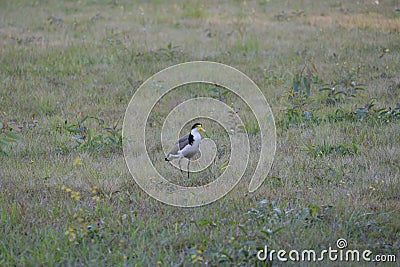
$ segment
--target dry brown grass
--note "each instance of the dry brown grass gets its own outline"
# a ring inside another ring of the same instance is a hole
[[[400,32],[400,18],[388,18],[382,14],[376,13],[370,13],[368,14],[343,14],[311,16],[306,17],[305,21],[311,25],[321,27],[331,27],[338,26],[342,27],[346,29],[359,29],[370,30],[385,31]]]

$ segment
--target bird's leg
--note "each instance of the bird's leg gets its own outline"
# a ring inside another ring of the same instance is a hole
[[[181,159],[180,157],[178,162],[181,173],[182,173],[181,163]]]
[[[188,159],[187,171],[188,175],[188,181],[189,179],[189,171],[190,159]]]

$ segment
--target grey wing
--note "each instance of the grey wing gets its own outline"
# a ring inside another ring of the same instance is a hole
[[[189,134],[186,135],[179,139],[179,141],[174,145],[169,153],[173,155],[178,153],[178,151],[182,149],[188,144],[189,144]]]
[[[179,148],[180,150],[184,148],[185,146],[189,144],[189,134],[186,135],[179,139],[178,144],[179,142]]]

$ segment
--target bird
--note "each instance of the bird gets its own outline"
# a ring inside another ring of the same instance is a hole
[[[195,123],[192,127],[190,133],[186,135],[179,139],[179,140],[172,148],[165,158],[165,161],[169,162],[174,159],[179,159],[179,166],[182,173],[182,170],[180,161],[184,157],[188,159],[187,171],[189,180],[189,169],[190,161],[196,154],[200,153],[199,146],[201,141],[201,137],[200,132],[206,132],[201,123]]]

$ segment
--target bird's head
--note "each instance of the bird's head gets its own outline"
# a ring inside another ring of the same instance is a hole
[[[200,132],[206,132],[202,126],[202,124],[200,123],[196,123],[192,126],[192,130],[197,129],[199,133]]]

